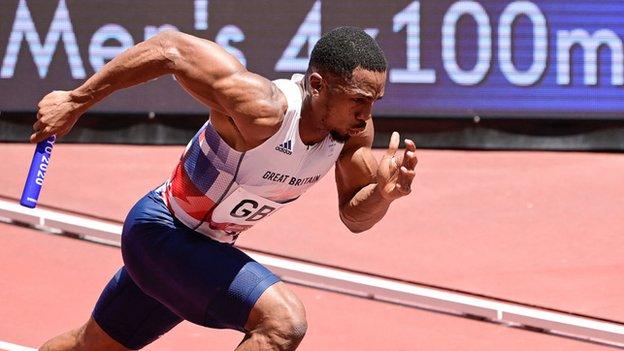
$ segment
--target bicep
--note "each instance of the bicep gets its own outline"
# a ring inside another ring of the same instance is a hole
[[[233,56],[214,42],[181,33],[172,33],[172,41],[164,48],[172,63],[172,70],[178,82],[193,96],[201,102],[233,117],[249,114],[262,115],[265,111],[269,115],[275,111],[266,111],[273,108],[272,102],[275,93],[273,84],[265,78],[250,72]]]
[[[372,121],[369,120],[363,136],[347,143],[352,145],[345,145],[345,149],[336,163],[335,174],[340,207],[350,201],[356,193],[366,186],[376,182],[376,178],[378,163],[372,152],[373,130]]]

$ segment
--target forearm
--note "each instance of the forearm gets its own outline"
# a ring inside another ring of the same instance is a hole
[[[144,42],[140,43],[117,56],[80,86],[71,92],[71,96],[81,109],[85,110],[114,92],[118,90],[139,84],[172,72],[173,65],[170,54],[168,54],[174,44],[174,34],[166,33],[161,33]]]
[[[378,190],[377,184],[369,184],[361,189],[352,197],[350,201],[340,206],[340,217],[343,222],[352,232],[357,233],[362,232],[369,229],[383,218],[389,207],[391,200],[384,198]]]

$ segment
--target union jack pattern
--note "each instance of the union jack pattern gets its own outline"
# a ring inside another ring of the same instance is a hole
[[[208,121],[189,143],[186,150],[167,184],[165,198],[168,205],[177,218],[192,229],[198,230],[200,226],[210,219],[211,212],[215,205],[224,197],[234,184],[237,168],[243,154],[230,148],[220,137]]]

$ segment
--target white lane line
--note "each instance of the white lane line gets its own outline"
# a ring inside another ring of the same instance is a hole
[[[11,351],[37,351],[37,349],[24,346],[11,343],[3,341],[0,341],[0,350]]]
[[[624,323],[602,321],[589,317],[574,316],[564,312],[551,311],[515,303],[501,302],[496,300],[408,283],[390,280],[299,261],[246,251],[249,255],[278,275],[284,281],[356,295],[382,301],[442,311],[460,315],[479,316],[496,323],[526,326],[542,329],[553,334],[562,334],[619,347],[624,347]],[[79,234],[82,239],[102,241],[119,245],[121,230],[120,225],[42,209],[28,209],[13,203],[0,200],[0,216],[16,221],[30,224],[40,229],[62,231]]]

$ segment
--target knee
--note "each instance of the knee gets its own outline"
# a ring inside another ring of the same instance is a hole
[[[262,347],[267,349],[285,351],[295,350],[305,336],[307,329],[307,324],[305,319],[290,319],[288,320],[272,320],[265,323],[261,329],[252,332],[251,337],[257,340]]]
[[[302,304],[298,303],[289,306],[285,306],[280,313],[277,313],[265,319],[252,334],[255,334],[261,338],[274,349],[284,351],[295,350],[305,336],[307,329],[307,322],[304,308]]]
[[[274,326],[271,331],[274,337],[277,337],[278,339],[287,341],[287,344],[294,345],[298,345],[304,337],[307,331],[307,321],[304,313],[293,314],[274,322]]]
[[[307,328],[306,314],[305,309],[302,303],[295,294],[288,289],[283,283],[280,282],[273,285],[263,293],[254,306],[248,318],[245,328],[248,332],[247,336],[249,343],[260,349],[282,350],[295,350],[306,334]]]

